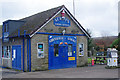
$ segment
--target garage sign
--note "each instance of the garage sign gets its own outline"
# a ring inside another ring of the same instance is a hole
[[[55,26],[68,27],[70,26],[70,20],[65,17],[64,18],[60,17],[55,17],[57,18],[53,19],[53,23]]]

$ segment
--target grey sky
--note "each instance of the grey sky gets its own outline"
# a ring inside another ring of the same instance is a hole
[[[76,13],[75,16],[76,18],[86,30],[88,27],[92,32],[93,37],[98,37],[102,35],[108,35],[113,36],[118,34],[118,1],[120,0],[74,0],[75,2],[75,9]],[[3,21],[10,19],[14,20],[19,19],[35,14],[39,12],[44,11],[48,9],[56,7],[64,4],[72,14],[73,12],[73,0],[0,0],[0,16],[3,16],[1,17],[0,18],[0,25],[1,25]]]

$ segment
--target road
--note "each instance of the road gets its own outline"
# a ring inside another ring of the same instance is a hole
[[[60,69],[50,70],[44,71],[28,72],[20,72],[9,69],[3,69],[2,73],[2,77],[5,78],[118,78],[118,69],[105,69],[105,65],[97,65],[93,66],[89,66],[83,67],[72,68]]]

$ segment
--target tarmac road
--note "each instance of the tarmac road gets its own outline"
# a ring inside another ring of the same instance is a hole
[[[93,65],[95,66],[90,67],[92,66],[81,67],[73,68],[60,69],[50,70],[44,71],[28,72],[20,72],[9,69],[3,69],[2,73],[2,77],[5,78],[118,78],[118,69],[105,69],[105,66],[107,65]]]

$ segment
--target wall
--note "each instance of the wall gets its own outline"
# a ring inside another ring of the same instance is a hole
[[[38,35],[34,35],[31,40],[31,69],[32,71],[37,70],[44,70],[48,69],[48,35],[44,35],[36,34]],[[40,43],[38,42],[43,42],[44,44],[44,56],[46,57],[42,58],[37,58],[37,43]]]
[[[2,58],[3,62],[3,66],[6,67],[12,68],[12,46],[15,45],[21,45],[21,69],[23,69],[23,45],[22,47],[23,43],[23,39],[21,38],[13,38],[15,39],[10,39],[9,42],[3,43],[3,46],[10,46],[11,47],[10,50],[10,58]]]
[[[80,29],[72,20],[66,13],[65,16],[65,17],[71,21],[71,25],[68,27],[60,27],[56,26],[53,24],[53,20],[52,20],[43,28],[38,32],[42,32],[55,33],[62,33],[63,30],[66,29],[66,32],[64,33],[71,34],[84,34]],[[60,14],[59,14],[54,18],[59,17],[62,15]]]
[[[87,38],[83,36],[77,36],[77,66],[82,66],[86,65],[88,61],[87,50]],[[79,43],[83,43],[84,45],[84,56],[79,56]]]

